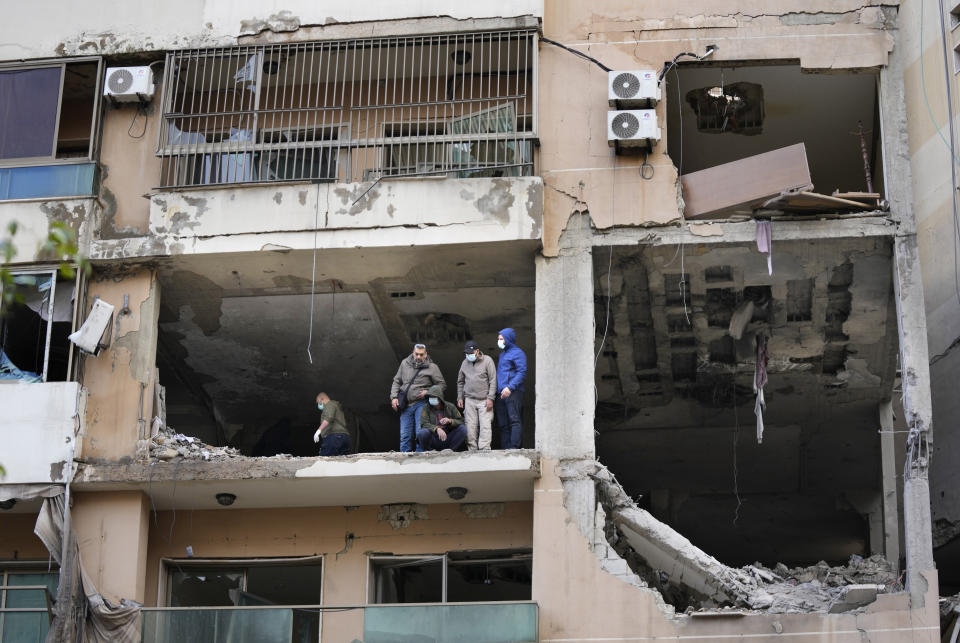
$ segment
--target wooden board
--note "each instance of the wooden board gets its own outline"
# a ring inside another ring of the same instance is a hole
[[[875,209],[876,205],[810,192],[803,191],[799,192],[785,193],[769,200],[763,204],[764,209],[780,210],[790,212],[811,212],[809,213],[864,211],[869,211]]]
[[[755,207],[776,196],[788,191],[807,191],[813,188],[810,176],[804,143],[793,145],[681,176],[685,206],[684,215],[687,219],[703,218],[741,210],[749,212]]]

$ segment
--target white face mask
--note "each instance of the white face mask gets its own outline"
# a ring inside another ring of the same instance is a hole
[[[430,397],[428,401],[431,406],[437,406],[439,403],[439,399],[434,397]]]
[[[500,339],[497,343],[499,348],[502,350],[506,348],[506,345],[504,340]]]
[[[477,358],[476,354],[470,354],[466,356],[466,359],[470,362],[475,362]]]
[[[322,403],[318,403],[317,406],[318,410],[321,410],[321,412],[324,408],[324,404]]]

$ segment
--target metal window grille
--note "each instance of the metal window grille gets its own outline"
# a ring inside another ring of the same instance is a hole
[[[163,121],[157,155],[162,157],[161,188],[234,183],[325,180],[343,182],[369,181],[391,176],[442,175],[461,177],[532,175],[536,119],[537,41],[534,29],[491,32],[349,40],[177,51],[167,54],[164,76]]]

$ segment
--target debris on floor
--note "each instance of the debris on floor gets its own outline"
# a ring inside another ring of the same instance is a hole
[[[170,427],[163,426],[150,441],[149,457],[153,460],[170,461],[180,458],[190,460],[218,461],[244,457],[239,450],[228,446],[217,447],[206,444],[196,438],[178,433]]]
[[[903,590],[893,566],[879,554],[865,558],[853,555],[845,566],[832,566],[822,561],[813,566],[790,568],[778,563],[772,570],[759,563],[738,568],[727,566],[694,545],[685,537],[641,508],[626,493],[609,470],[594,461],[594,467],[568,467],[568,471],[584,471],[594,480],[606,523],[604,529],[609,545],[649,587],[657,589],[666,601],[679,611],[701,614],[705,610],[753,609],[773,613],[844,612],[860,608],[873,602],[878,594]]]

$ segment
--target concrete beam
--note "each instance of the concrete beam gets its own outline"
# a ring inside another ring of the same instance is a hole
[[[535,409],[536,421],[536,448],[544,455],[558,459],[593,458],[595,454],[594,425],[595,394],[594,389],[594,345],[595,341],[593,271],[591,244],[592,233],[589,215],[575,214],[570,218],[559,256],[552,258],[536,257],[536,296],[535,300],[537,385]]]
[[[726,221],[699,221],[676,225],[653,227],[625,227],[596,230],[593,239],[593,246],[641,245],[712,244],[726,244],[756,242],[756,223],[751,220],[742,222]],[[879,213],[875,216],[868,216],[838,219],[775,220],[772,227],[774,241],[856,238],[884,236],[892,236],[897,229],[889,217]]]
[[[897,471],[895,461],[895,441],[892,401],[888,400],[879,404],[879,415],[881,454],[881,481],[882,493],[884,554],[888,561],[893,565],[895,570],[899,570],[900,553],[899,530],[899,519],[897,496]]]

